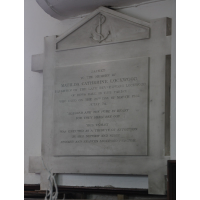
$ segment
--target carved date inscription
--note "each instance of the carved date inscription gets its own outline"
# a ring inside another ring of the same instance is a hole
[[[148,108],[148,58],[132,59],[75,66],[57,68],[55,72],[54,117],[54,156],[71,155],[147,155],[147,140]]]

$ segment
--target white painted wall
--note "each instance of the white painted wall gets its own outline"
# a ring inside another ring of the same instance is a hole
[[[24,126],[25,134],[24,138],[25,142],[24,147],[25,154],[24,179],[25,184],[36,184],[40,183],[40,175],[28,173],[28,168],[29,156],[41,156],[41,139],[42,117],[42,99],[43,77],[42,73],[31,72],[31,56],[35,54],[43,53],[43,39],[45,36],[56,35],[60,34],[81,20],[81,18],[69,19],[63,21],[59,21],[51,17],[44,12],[35,1],[31,0],[24,1],[25,12],[24,14],[25,34],[24,73],[24,85],[25,107],[24,120],[25,128]],[[141,19],[146,20],[164,17],[171,17],[173,22],[172,30],[173,34],[172,41],[172,80],[171,84],[172,88],[171,101],[172,102],[171,109],[171,154],[172,159],[176,159],[176,137],[175,133],[176,129],[175,124],[175,119],[176,115],[175,110],[175,71],[175,18],[175,0],[167,0],[165,1],[148,4],[138,7],[134,7],[118,10],[119,12]],[[63,174],[58,176],[58,184],[62,185],[79,186],[106,186],[111,185],[115,187],[134,188],[148,188],[148,182],[147,177],[133,176],[122,176],[88,175],[65,175]]]

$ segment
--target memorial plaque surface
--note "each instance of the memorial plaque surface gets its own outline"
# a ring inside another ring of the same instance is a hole
[[[62,67],[56,69],[55,82],[54,121],[55,125],[54,136],[54,155],[143,155],[147,155],[147,140],[148,108],[148,58],[133,59],[98,63],[76,66]]]
[[[31,156],[29,162],[29,172],[41,174],[41,181],[40,185],[42,190],[47,190],[49,186],[47,173],[44,167],[44,162],[53,173],[80,174],[112,174],[135,175],[148,175],[148,194],[166,194],[165,177],[167,170],[167,162],[170,158],[170,90],[171,46],[171,19],[167,18],[154,19],[146,22],[103,7],[100,7],[82,20],[77,25],[58,36],[44,37],[44,55],[34,57],[33,71],[43,71],[44,76],[43,89],[42,143],[41,156]],[[142,36],[138,31],[138,24],[146,30]],[[95,35],[95,29],[98,34],[101,29],[101,35]],[[40,63],[42,67],[37,68]]]

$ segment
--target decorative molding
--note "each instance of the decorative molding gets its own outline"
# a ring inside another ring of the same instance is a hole
[[[100,7],[82,20],[78,24],[56,38],[57,47],[57,51],[64,50],[68,50],[96,46],[100,45],[111,44],[136,40],[146,39],[150,38],[150,25],[149,23],[123,14],[104,7]]]

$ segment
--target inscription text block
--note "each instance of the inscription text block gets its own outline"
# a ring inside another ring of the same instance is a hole
[[[147,155],[148,110],[148,79],[149,74],[148,65],[148,58],[139,58],[133,59],[106,62],[83,65],[78,66],[62,67],[57,68],[55,74],[54,118],[54,156],[71,155]]]

